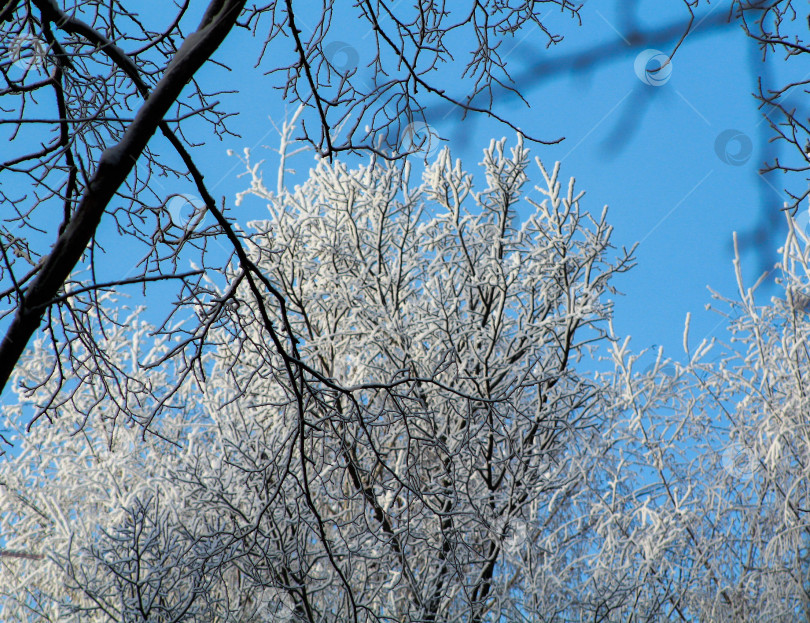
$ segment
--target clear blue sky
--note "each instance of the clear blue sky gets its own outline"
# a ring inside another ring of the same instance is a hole
[[[555,146],[533,145],[533,152],[548,165],[561,159],[563,177],[576,176],[579,188],[587,191],[583,206],[598,215],[607,203],[616,246],[629,246],[638,241],[637,267],[613,282],[626,295],[616,299],[614,327],[619,335],[632,335],[634,351],[662,344],[668,356],[680,357],[685,313],[692,312],[691,340],[696,343],[705,336],[723,336],[723,319],[703,309],[710,298],[707,286],[733,297],[736,289],[732,267],[732,231],[751,232],[769,209],[777,227],[784,228],[784,220],[773,212],[782,204],[781,181],[764,183],[756,173],[766,156],[768,129],[752,95],[760,60],[755,46],[738,27],[706,28],[711,18],[728,11],[726,3],[703,6],[695,19],[699,26],[677,51],[667,80],[659,86],[646,85],[637,75],[634,61],[647,46],[636,47],[623,42],[633,30],[622,10],[626,3],[591,0],[581,9],[582,25],[553,9],[543,20],[550,30],[565,35],[563,43],[546,50],[546,38],[535,25],[522,31],[501,50],[531,107],[510,96],[498,97],[496,112],[534,136],[549,139],[565,136],[567,140]],[[274,154],[259,147],[278,144],[275,128],[296,106],[282,102],[277,78],[259,75],[279,60],[278,52],[293,45],[290,40],[278,43],[259,70],[254,67],[263,40],[238,29],[214,55],[233,71],[209,64],[198,77],[204,88],[239,91],[219,96],[227,109],[241,112],[229,124],[241,137],[214,138],[206,125],[199,136],[186,134],[202,144],[191,149],[215,197],[224,196],[232,207],[234,195],[248,185],[241,162],[225,153],[254,147],[254,158],[267,157],[266,178],[275,178]],[[469,170],[476,168],[483,149],[493,137],[515,138],[511,129],[483,116],[469,118],[461,124],[443,113],[428,118]],[[685,18],[683,3],[638,2],[636,28],[647,32]],[[768,263],[774,263],[780,232],[757,247],[745,246],[743,268],[748,284],[753,283]],[[363,54],[373,39],[357,23],[336,19],[326,41],[341,42]],[[240,224],[267,214],[257,198],[232,211]],[[566,60],[588,50],[601,50],[595,63],[569,71]],[[122,248],[112,245],[107,278],[122,278]],[[196,192],[191,183],[166,182],[165,194]],[[103,220],[99,239],[118,239],[111,218]],[[301,155],[292,165],[304,174],[313,161]],[[737,131],[737,137],[718,152],[717,139]],[[654,45],[666,54],[672,50],[676,40],[671,38]],[[765,287],[760,295],[763,302],[777,290]],[[154,138],[152,146],[165,154],[160,137]],[[460,99],[466,94],[447,85],[448,92]],[[192,28],[200,16],[193,15],[186,26]],[[538,67],[552,70],[537,76]],[[306,35],[306,19],[298,20]]]
[[[615,300],[614,327],[619,336],[631,335],[634,351],[662,345],[667,356],[681,358],[684,318],[692,312],[691,337],[694,346],[704,337],[724,337],[725,319],[704,309],[709,300],[708,284],[726,296],[737,296],[732,265],[732,231],[749,232],[763,220],[763,210],[776,210],[784,200],[779,183],[764,183],[756,172],[767,155],[769,130],[752,96],[759,59],[754,43],[737,27],[702,29],[687,38],[674,58],[669,79],[659,87],[642,83],[633,66],[641,49],[620,42],[630,34],[618,8],[630,3],[590,0],[583,6],[581,28],[560,13],[551,15],[547,26],[567,36],[561,44],[549,50],[537,28],[519,33],[509,58],[512,74],[530,76],[519,85],[531,108],[510,97],[499,98],[497,112],[541,138],[567,137],[559,146],[533,146],[533,152],[548,165],[561,159],[563,177],[576,176],[579,188],[588,191],[583,205],[597,215],[607,203],[616,247],[638,245],[636,267],[613,282],[626,295]],[[254,65],[262,41],[238,30],[214,56],[234,68],[230,73],[210,64],[199,76],[204,86],[239,90],[237,94],[220,96],[228,109],[241,111],[229,124],[242,137],[217,140],[207,132],[192,139],[206,142],[191,150],[216,198],[224,195],[232,206],[235,194],[247,187],[241,163],[225,153],[254,147],[254,158],[267,157],[266,178],[275,178],[273,153],[260,150],[261,145],[276,146],[277,135],[274,129],[295,106],[284,103],[271,78],[259,78]],[[484,117],[470,118],[460,127],[450,117],[432,122],[468,170],[476,167],[490,138],[514,137],[512,130]],[[743,269],[747,283],[752,285],[766,264],[776,260],[776,248],[784,230],[784,219],[771,216],[779,230],[758,247],[745,246]],[[555,61],[617,41],[620,52],[591,66],[531,77],[534,65],[553,66]],[[638,3],[639,29],[652,28],[684,17],[683,3],[649,0]],[[336,22],[327,39],[359,47],[370,42],[353,24]],[[266,215],[261,201],[253,199],[231,213],[242,223]],[[717,138],[730,130],[739,131],[738,140],[726,146],[729,161],[742,149],[738,162],[726,162],[718,155]],[[119,246],[110,248],[109,278],[122,278]],[[196,193],[192,184],[167,183],[166,193]],[[117,238],[111,218],[103,220],[100,238]],[[307,155],[292,163],[302,173],[312,164]],[[759,293],[761,303],[779,292],[767,285]],[[701,7],[702,11],[728,11],[726,2]],[[676,42],[671,39],[656,47],[668,54]],[[146,316],[159,323],[160,313]]]
[[[704,309],[710,298],[707,285],[729,297],[737,296],[732,263],[732,231],[749,232],[762,222],[764,210],[775,211],[784,201],[779,183],[764,183],[756,172],[768,153],[767,138],[771,135],[752,95],[759,62],[755,46],[738,27],[703,29],[687,38],[674,58],[669,79],[658,87],[642,83],[633,66],[641,49],[622,43],[629,30],[616,9],[625,3],[591,0],[583,6],[581,28],[561,14],[550,15],[549,28],[567,36],[561,44],[547,51],[540,31],[519,33],[509,57],[512,74],[529,76],[519,85],[531,108],[510,97],[499,98],[497,112],[532,134],[545,138],[567,137],[560,145],[531,147],[547,166],[561,159],[563,177],[576,176],[579,188],[587,191],[583,206],[597,215],[607,203],[615,247],[639,244],[636,267],[613,282],[626,295],[615,299],[614,328],[619,336],[631,335],[633,351],[662,345],[667,356],[681,359],[684,318],[691,311],[691,340],[694,347],[704,336],[725,339],[725,319]],[[241,111],[229,124],[241,137],[212,138],[208,129],[192,139],[204,143],[191,150],[216,198],[224,196],[232,207],[235,194],[248,186],[241,163],[225,153],[254,147],[254,158],[267,157],[266,178],[275,179],[275,159],[260,146],[278,144],[275,128],[296,106],[284,103],[271,78],[260,78],[254,65],[261,42],[240,29],[214,56],[232,67],[231,73],[210,64],[201,72],[200,81],[207,88],[237,89],[238,93],[220,96],[228,109]],[[430,120],[469,170],[475,168],[491,138],[514,137],[512,130],[484,117],[469,118],[460,127],[450,118]],[[779,230],[758,247],[745,247],[743,269],[747,284],[753,284],[767,263],[773,263],[785,220],[771,215]],[[616,41],[619,52],[590,66],[532,77],[532,66],[554,67],[554,63]],[[651,28],[685,17],[683,3],[639,2],[640,29]],[[335,23],[327,39],[360,47],[368,42],[353,24]],[[262,202],[254,199],[231,211],[241,224],[266,215]],[[111,245],[104,278],[123,278],[121,246]],[[726,162],[718,155],[717,140],[731,129],[742,133],[726,147]],[[196,194],[192,183],[167,182],[165,192]],[[110,241],[118,238],[111,218],[104,219],[99,237]],[[162,299],[145,317],[159,323],[170,302]],[[313,161],[302,155],[292,164],[303,174]],[[779,292],[767,284],[759,293],[760,303]],[[668,54],[676,42],[671,39],[655,47]],[[725,2],[701,10],[728,11]],[[153,304],[160,287],[151,288]],[[137,289],[127,289],[138,303]]]
[[[700,28],[685,40],[673,60],[670,78],[660,86],[649,86],[638,78],[633,65],[641,49],[622,43],[630,30],[617,9],[623,3],[585,2],[581,28],[560,13],[552,13],[547,24],[567,38],[549,50],[537,28],[519,33],[509,53],[512,75],[522,75],[538,64],[547,65],[610,42],[618,42],[618,53],[589,67],[526,79],[520,86],[531,108],[510,97],[499,98],[497,111],[539,138],[567,137],[559,146],[533,146],[533,153],[549,164],[562,159],[564,176],[576,176],[579,188],[587,191],[584,206],[598,214],[607,203],[616,246],[638,243],[637,267],[614,282],[626,295],[615,300],[615,330],[621,335],[632,334],[634,350],[662,344],[669,356],[680,357],[685,313],[692,312],[691,339],[696,342],[708,335],[722,336],[725,324],[717,314],[704,311],[710,296],[707,285],[731,297],[736,291],[732,266],[732,231],[749,232],[763,219],[763,200],[772,211],[784,201],[778,183],[771,189],[756,173],[766,156],[763,145],[769,131],[752,96],[759,59],[753,43],[738,27]],[[294,108],[283,103],[268,81],[255,80],[253,45],[246,51],[246,34],[230,39],[216,55],[235,69],[228,76],[229,88],[238,88],[239,116],[232,125],[243,137],[210,142],[196,150],[217,193],[229,197],[246,186],[240,163],[225,156],[225,150],[276,144],[272,121],[279,123]],[[459,126],[452,117],[429,119],[468,169],[475,168],[489,139],[515,134],[508,128],[484,117],[469,119]],[[686,17],[682,3],[641,2],[637,13],[639,30],[654,29]],[[780,233],[765,244],[745,247],[743,269],[750,285],[774,259]],[[369,41],[353,25],[336,23],[327,40],[346,43],[361,50]],[[726,162],[717,154],[717,138],[731,129],[743,134],[725,144]],[[257,199],[241,208],[239,220],[264,214]],[[703,8],[695,20],[729,10],[723,3]],[[275,174],[272,153],[256,149],[254,157],[267,157],[267,178]],[[297,160],[299,172],[311,166],[308,155]],[[659,49],[668,54],[676,40],[663,41]],[[763,302],[777,290],[765,287],[760,295]],[[775,220],[778,227],[785,227],[780,214]],[[173,192],[194,192],[191,186]]]

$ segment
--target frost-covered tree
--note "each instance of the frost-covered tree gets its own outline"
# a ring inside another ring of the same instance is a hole
[[[211,282],[211,299],[227,301],[215,317],[201,304],[209,348],[199,350],[196,377],[157,364],[179,347],[163,333],[153,334],[136,313],[111,321],[100,346],[109,367],[72,383],[53,378],[54,354],[41,339],[26,356],[17,378],[20,403],[9,410],[9,427],[24,421],[28,410],[56,404],[22,440],[21,453],[0,466],[0,533],[11,556],[0,557],[0,610],[3,620],[178,621],[480,621],[591,618],[596,608],[586,596],[592,542],[588,541],[589,475],[611,421],[600,384],[577,366],[606,335],[611,277],[631,266],[628,252],[611,260],[605,209],[597,219],[579,207],[582,195],[537,161],[544,185],[526,194],[530,159],[520,139],[508,154],[501,140],[483,152],[484,189],[476,192],[473,177],[444,149],[414,185],[410,165],[376,161],[355,169],[320,159],[304,183],[289,190],[281,174],[273,192],[264,186],[259,167],[243,156],[252,178],[249,194],[265,200],[270,214],[243,237],[250,261],[266,287],[261,291],[235,264],[225,292]],[[130,413],[161,420],[151,433],[116,420]],[[291,350],[271,341],[279,322],[298,339]],[[76,340],[72,356],[82,362],[88,346]],[[123,377],[133,384],[125,392],[106,386]]]
[[[739,254],[734,261],[739,290],[736,300],[716,294],[729,340],[702,339],[697,345],[690,340],[688,318],[684,334],[686,361],[665,372],[660,354],[651,375],[633,374],[638,358],[625,343],[612,343],[616,370],[611,382],[612,403],[624,413],[605,434],[607,443],[599,492],[603,500],[590,513],[600,540],[601,553],[596,574],[600,590],[631,594],[634,610],[646,618],[695,621],[798,621],[810,617],[810,400],[807,395],[810,372],[810,248],[804,233],[792,220],[777,269],[783,293],[764,304],[755,303],[755,289],[743,283]]]
[[[544,183],[536,199],[526,192],[530,160],[520,141],[508,155],[502,141],[484,151],[485,190],[475,193],[473,177],[444,150],[413,187],[410,166],[375,161],[357,169],[320,160],[304,183],[290,191],[284,183],[284,160],[273,192],[246,152],[251,194],[266,201],[270,215],[243,238],[251,261],[278,297],[253,306],[256,294],[234,264],[233,292],[210,287],[213,298],[229,301],[206,329],[212,347],[199,351],[199,376],[158,364],[179,348],[175,340],[145,324],[137,310],[104,326],[105,367],[66,383],[52,378],[59,364],[43,339],[27,354],[17,379],[19,403],[7,409],[8,425],[20,427],[44,405],[61,405],[21,438],[21,453],[0,463],[0,614],[4,621],[585,621],[668,620],[701,621],[797,621],[810,611],[809,461],[807,380],[810,376],[810,245],[792,221],[779,267],[784,295],[758,306],[736,260],[739,300],[720,297],[731,339],[694,344],[684,332],[685,363],[672,366],[659,354],[650,373],[636,373],[640,357],[610,331],[609,279],[629,266],[628,254],[608,261],[610,226],[580,210],[581,196],[540,165]],[[608,346],[615,370],[587,376],[581,368],[599,342]],[[267,339],[266,325],[285,321],[298,340],[293,355]],[[79,339],[70,345],[76,361],[92,363]],[[127,417],[160,418],[150,434]],[[125,392],[113,386],[124,377],[130,385]]]
[[[493,99],[504,90],[517,93],[503,48],[517,45],[519,31],[532,31],[551,46],[563,39],[547,25],[552,7],[575,21],[581,4],[563,0],[542,0],[514,5],[488,0],[467,5],[379,0],[250,3],[245,0],[159,2],[148,6],[141,1],[1,0],[0,5],[0,102],[3,149],[0,165],[0,392],[4,389],[28,342],[41,328],[61,360],[54,378],[71,376],[75,365],[65,344],[79,338],[92,346],[97,336],[86,331],[104,298],[97,294],[136,285],[150,292],[173,284],[176,305],[162,308],[169,326],[206,296],[201,274],[220,276],[232,253],[250,280],[257,280],[235,233],[236,215],[223,211],[209,178],[216,170],[201,159],[199,145],[238,133],[233,121],[246,105],[233,96],[249,83],[263,85],[255,96],[304,107],[298,136],[327,156],[359,150],[397,158],[437,136],[427,125],[427,108],[443,105],[462,114],[480,114],[519,129],[492,106]],[[213,222],[192,232],[185,231],[184,206],[199,218],[206,212]],[[99,348],[88,350],[99,368],[107,365]],[[172,361],[182,361],[197,344],[173,354]],[[156,293],[149,306],[159,307],[166,294]],[[194,271],[177,271],[191,260],[199,267]],[[561,140],[556,134],[538,137],[546,141]],[[232,46],[230,57],[218,49]],[[201,319],[201,335],[210,316]]]

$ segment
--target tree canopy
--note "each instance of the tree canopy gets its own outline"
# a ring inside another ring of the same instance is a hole
[[[438,621],[678,619],[687,621],[794,620],[808,609],[806,379],[810,361],[806,299],[810,247],[800,231],[792,227],[780,266],[785,296],[761,306],[740,280],[740,300],[721,300],[735,346],[691,342],[686,324],[684,362],[670,366],[660,353],[651,371],[638,372],[639,358],[611,329],[610,278],[631,266],[627,252],[612,259],[605,210],[597,220],[581,208],[582,194],[560,180],[558,168],[533,167],[520,140],[508,151],[503,140],[484,151],[485,188],[476,192],[472,176],[444,149],[415,184],[409,166],[374,160],[355,169],[320,159],[304,184],[268,190],[249,153],[242,156],[253,181],[246,193],[266,199],[269,216],[244,234],[250,260],[283,297],[264,301],[276,313],[282,300],[297,343],[295,367],[264,336],[265,317],[253,307],[250,285],[238,279],[230,303],[208,329],[213,348],[199,354],[204,378],[152,366],[177,346],[129,310],[104,333],[103,349],[112,368],[128,370],[134,386],[116,393],[95,374],[69,389],[47,379],[55,356],[40,339],[19,368],[20,402],[9,414],[9,426],[20,426],[24,410],[56,402],[60,416],[24,435],[21,455],[0,465],[1,527],[8,553],[0,567],[3,620],[174,621]],[[156,435],[120,422],[122,400],[135,397],[126,411],[160,419]],[[598,343],[611,347],[612,368],[589,375]],[[542,175],[539,203],[525,189],[532,171]],[[519,222],[514,213],[522,203],[535,213]]]
[[[0,392],[4,391],[3,430],[18,446],[0,462],[0,618],[5,621],[182,622],[291,621],[792,621],[810,614],[810,565],[807,416],[810,205],[805,187],[810,153],[807,115],[789,99],[806,92],[804,15],[791,0],[733,2],[728,12],[695,14],[701,2],[682,0],[683,19],[587,49],[550,67],[542,59],[517,76],[504,44],[534,31],[550,46],[563,41],[546,11],[553,8],[575,27],[582,5],[560,0],[513,4],[489,0],[458,8],[425,0],[249,4],[241,0],[182,1],[139,13],[127,2],[0,1],[0,99],[4,150],[0,164]],[[693,342],[687,317],[680,363],[658,353],[634,352],[612,326],[614,278],[632,267],[634,249],[614,249],[607,212],[528,150],[563,138],[520,126],[493,105],[507,92],[521,99],[533,79],[663,38],[673,42],[667,53],[645,49],[634,68],[646,87],[661,82],[686,37],[704,22],[714,28],[738,23],[767,59],[784,54],[778,84],[760,80],[757,92],[773,137],[789,145],[790,155],[765,161],[762,172],[786,173],[788,232],[775,269],[777,295],[764,304],[744,281],[735,237],[737,297],[714,296],[730,339]],[[240,154],[250,184],[233,205],[205,180],[212,167],[196,158],[199,143],[232,133],[231,90],[218,50],[237,41],[251,51],[256,73],[297,111],[280,126],[280,164],[270,185],[249,149]],[[516,136],[489,143],[477,172],[454,160],[427,121],[430,110],[488,117]],[[247,197],[267,203],[267,218],[246,223],[235,211]],[[368,43],[349,45],[331,36],[344,24],[360,24]],[[304,152],[316,157],[310,173],[291,182],[290,161]],[[189,181],[198,198],[165,192],[165,179]],[[136,285],[148,304],[129,306],[126,293]]]
[[[328,157],[360,151],[394,159],[419,150],[438,139],[428,121],[427,111],[489,116],[536,143],[560,141],[565,132],[521,127],[493,106],[507,94],[522,95],[548,76],[580,66],[607,62],[619,53],[666,43],[665,65],[697,28],[723,28],[740,24],[768,58],[784,53],[789,80],[775,90],[765,83],[759,93],[776,136],[794,147],[791,156],[766,166],[794,174],[807,171],[807,124],[787,99],[806,86],[806,77],[796,69],[806,52],[802,13],[788,0],[769,2],[735,0],[729,10],[697,12],[700,2],[676,1],[679,17],[661,27],[645,28],[635,5],[620,11],[624,37],[551,62],[539,57],[526,67],[516,66],[513,51],[531,34],[549,46],[562,43],[566,23],[575,30],[583,4],[557,0],[528,3],[477,2],[466,8],[421,1],[411,4],[379,0],[350,3],[282,2],[254,5],[238,0],[164,4],[145,13],[139,3],[61,3],[50,0],[6,0],[0,6],[0,63],[3,140],[0,240],[0,392],[4,388],[27,344],[40,330],[60,354],[59,374],[66,379],[77,373],[67,345],[78,339],[90,344],[99,337],[86,332],[91,314],[112,315],[115,309],[101,307],[104,292],[142,287],[157,308],[168,283],[174,287],[162,328],[173,326],[206,294],[205,278],[219,278],[234,258],[260,297],[267,294],[248,261],[238,233],[244,226],[206,180],[211,168],[197,159],[198,144],[230,135],[232,118],[241,111],[229,107],[229,96],[239,89],[217,51],[231,41],[244,47],[240,63],[255,62],[256,79],[266,81],[268,94],[304,108],[298,136]],[[187,200],[166,190],[165,180],[186,180],[195,190],[195,219],[208,214],[207,227],[187,228],[188,218],[176,214]],[[194,361],[204,330],[174,355],[174,362]],[[797,208],[805,195],[806,180],[788,184],[789,207]],[[135,268],[122,274],[100,258],[115,248],[118,262]],[[358,39],[346,44],[334,36],[346,23],[357,29]],[[282,322],[274,338],[289,351],[294,336],[285,334]],[[95,368],[104,368],[104,354],[90,348]],[[661,67],[643,67],[642,75],[653,76]],[[176,270],[192,261],[197,269]]]

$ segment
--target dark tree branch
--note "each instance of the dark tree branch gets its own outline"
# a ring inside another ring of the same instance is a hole
[[[186,38],[152,94],[147,99],[117,145],[104,151],[85,192],[70,221],[58,237],[53,249],[46,259],[39,273],[26,290],[24,298],[19,302],[17,311],[0,345],[0,392],[4,388],[28,342],[39,326],[45,307],[53,299],[81,258],[94,235],[108,204],[133,169],[138,159],[182,90],[219,46],[233,27],[244,5],[245,0],[212,0],[197,30]]]

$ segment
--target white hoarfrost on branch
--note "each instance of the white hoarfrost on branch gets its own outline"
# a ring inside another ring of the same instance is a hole
[[[810,293],[810,247],[800,228],[792,220],[777,270],[786,295],[757,306],[753,288],[744,285],[738,252],[734,264],[739,287],[738,300],[713,295],[724,307],[729,343],[705,340],[689,345],[688,318],[683,347],[689,359],[668,374],[659,357],[652,374],[632,374],[638,357],[615,341],[612,348],[617,371],[612,375],[610,403],[621,405],[625,413],[603,432],[614,448],[609,452],[601,504],[592,511],[605,544],[599,560],[602,589],[607,594],[632,596],[638,612],[660,613],[652,618],[693,621],[804,621],[810,614],[810,456],[807,381],[810,376],[810,314],[793,306],[790,293]]]
[[[252,181],[250,193],[267,201],[270,216],[247,239],[251,259],[283,298],[267,297],[260,311],[242,279],[210,336],[214,346],[201,354],[200,375],[179,381],[142,371],[144,402],[126,408],[150,413],[162,387],[179,386],[150,430],[114,424],[118,405],[97,399],[99,374],[76,388],[56,421],[39,424],[21,438],[22,453],[1,466],[2,535],[9,549],[45,556],[42,561],[2,558],[0,592],[4,620],[69,619],[96,621],[255,621],[257,609],[274,609],[295,621],[480,621],[576,610],[581,591],[570,574],[585,572],[577,531],[585,527],[568,502],[582,488],[589,451],[606,423],[598,385],[577,372],[575,365],[605,334],[609,305],[583,305],[576,291],[607,293],[611,276],[630,267],[629,255],[608,261],[610,226],[580,209],[581,194],[559,182],[559,167],[541,172],[546,182],[536,201],[524,194],[531,160],[521,140],[509,151],[501,140],[484,151],[485,189],[474,192],[473,177],[444,149],[414,187],[410,165],[378,161],[354,169],[320,160],[302,185],[269,192],[245,154]],[[112,365],[136,371],[131,359],[158,361],[173,345],[150,338],[144,325],[127,322],[106,334],[104,349]],[[19,422],[26,406],[50,399],[42,369],[53,365],[47,348],[39,341],[20,368],[21,400],[9,420]],[[267,324],[290,323],[298,352],[280,351],[268,337]],[[279,596],[269,607],[262,595]]]
[[[261,198],[270,213],[246,238],[251,259],[281,298],[266,296],[261,307],[237,271],[221,316],[210,326],[210,347],[200,353],[199,374],[173,378],[170,368],[144,367],[165,357],[175,344],[136,318],[119,318],[103,336],[108,371],[77,385],[43,382],[56,363],[43,339],[28,353],[16,379],[20,401],[6,410],[14,427],[41,403],[65,405],[51,423],[41,420],[21,438],[21,453],[0,463],[0,612],[4,621],[246,622],[251,621],[589,621],[593,620],[794,621],[807,615],[810,585],[808,397],[810,317],[794,301],[810,288],[810,252],[800,230],[791,227],[780,268],[786,295],[757,306],[753,288],[744,288],[738,259],[739,301],[724,299],[732,342],[691,344],[687,322],[684,363],[672,366],[660,351],[646,374],[634,371],[640,359],[610,329],[610,277],[630,267],[629,253],[608,261],[610,226],[579,208],[582,195],[559,182],[559,168],[538,168],[545,181],[536,202],[525,188],[531,170],[527,151],[519,140],[508,154],[503,140],[485,150],[486,189],[475,192],[474,178],[443,150],[414,186],[410,164],[375,162],[356,168],[320,160],[300,186],[265,189],[259,168],[243,155],[252,186],[240,199]],[[134,370],[128,382],[141,384],[126,406],[109,398],[116,369]],[[115,421],[123,413],[152,413],[160,400],[168,402],[149,430]],[[612,371],[584,374],[599,343],[609,348]],[[287,323],[296,348],[279,349],[267,327]]]

